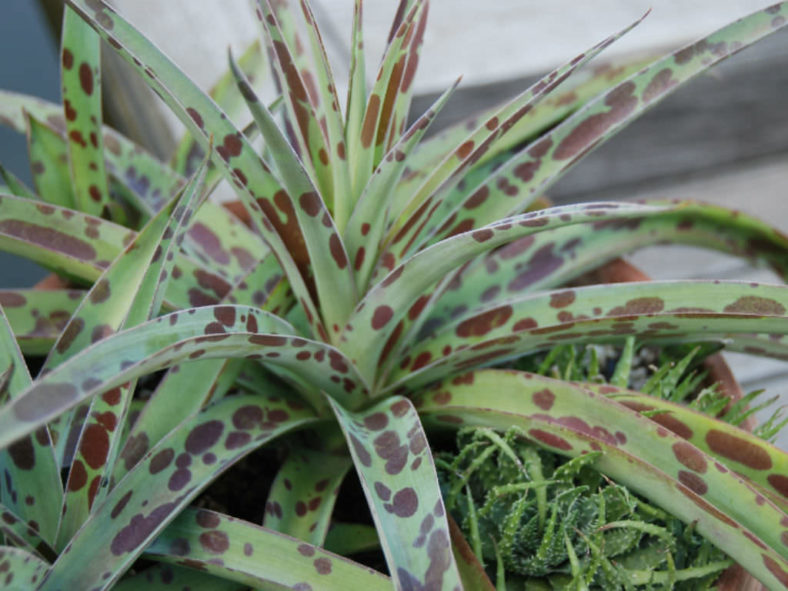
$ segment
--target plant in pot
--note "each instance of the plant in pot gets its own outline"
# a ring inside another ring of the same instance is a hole
[[[619,342],[633,335],[652,342],[707,341],[784,358],[788,291],[784,286],[712,282],[662,282],[559,288],[591,267],[641,245],[668,240],[708,246],[768,264],[785,277],[788,238],[756,219],[717,207],[688,202],[588,203],[528,211],[534,199],[584,155],[689,78],[785,24],[788,4],[776,4],[642,69],[592,75],[560,98],[555,88],[620,35],[614,35],[475,122],[424,140],[424,133],[451,94],[451,89],[410,126],[407,117],[428,2],[402,0],[377,77],[366,88],[360,2],[356,3],[349,96],[343,111],[310,6],[260,0],[255,9],[281,98],[266,107],[247,80],[260,69],[261,53],[253,48],[231,66],[231,73],[207,96],[135,29],[100,0],[67,0],[62,51],[64,99],[62,107],[5,92],[1,97],[2,121],[28,133],[35,187],[27,188],[7,172],[0,208],[1,246],[37,260],[77,286],[45,292],[17,290],[3,292],[0,441],[3,447],[1,572],[9,589],[155,588],[429,589],[482,588],[490,582],[456,536],[453,544],[427,433],[468,425],[509,431],[570,458],[591,454],[587,464],[688,524],[772,589],[788,582],[786,453],[732,426],[634,392],[624,393],[509,369],[478,369],[560,343]],[[134,66],[190,131],[168,166],[100,124],[98,36]],[[388,570],[388,576],[338,556],[364,547],[368,529],[334,519],[358,502],[338,494],[351,466],[357,471]],[[214,488],[245,489],[255,473],[273,473],[266,498],[258,501],[264,527],[232,516],[235,507],[210,496]],[[234,187],[252,229],[206,198],[222,177]],[[228,87],[234,80],[255,122],[241,129],[231,121],[239,103]],[[35,380],[27,373],[34,356],[45,357]],[[228,469],[253,451],[242,472]]]

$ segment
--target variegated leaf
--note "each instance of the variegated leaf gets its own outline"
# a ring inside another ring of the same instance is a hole
[[[348,412],[332,400],[332,406],[345,435],[381,540],[381,545],[396,587],[404,589],[461,589],[460,579],[452,552],[445,508],[440,492],[432,456],[417,413],[408,398],[392,397],[362,412]]]

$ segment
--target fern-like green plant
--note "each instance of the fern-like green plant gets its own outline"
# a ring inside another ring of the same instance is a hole
[[[0,195],[0,248],[27,256],[72,282],[70,290],[3,290],[0,329],[0,513],[0,572],[8,589],[70,589],[145,588],[451,589],[489,586],[468,555],[454,551],[427,432],[469,426],[516,429],[541,446],[574,458],[594,452],[594,468],[638,492],[711,540],[774,590],[788,582],[786,453],[737,429],[677,405],[632,392],[480,367],[562,343],[617,342],[633,334],[642,340],[724,342],[731,348],[786,358],[788,290],[782,286],[690,281],[557,289],[589,268],[639,246],[668,240],[703,245],[769,264],[786,277],[788,238],[761,221],[718,207],[688,202],[589,203],[529,211],[534,199],[590,151],[693,76],[785,25],[788,3],[760,11],[650,65],[582,79],[571,95],[559,95],[562,83],[623,33],[616,34],[552,72],[501,107],[426,140],[424,134],[451,94],[451,88],[409,127],[408,113],[427,15],[427,0],[402,0],[376,78],[366,80],[360,0],[356,1],[349,94],[345,103],[339,97],[309,2],[256,1],[263,42],[236,61],[209,96],[103,0],[67,0],[62,45],[63,105],[5,92],[0,95],[0,122],[29,135],[33,188],[3,172],[8,192]],[[99,37],[131,64],[190,131],[168,165],[101,124]],[[290,453],[276,469],[262,526],[190,504],[218,476],[253,450],[285,440]],[[348,553],[368,538],[370,530],[341,524],[328,536],[337,492],[352,465],[359,475],[388,568],[388,576],[332,554],[326,544]],[[230,182],[250,220],[249,228],[209,198],[221,179]],[[248,82],[262,73],[265,54],[282,96],[267,105]],[[31,377],[24,355],[44,357],[39,375]],[[254,116],[250,125],[235,122],[242,105]]]
[[[593,466],[600,452],[594,452],[569,459],[535,445],[514,428],[502,436],[484,428],[459,429],[455,449],[437,454],[436,463],[446,506],[470,541],[476,557],[492,573],[498,573],[497,588],[560,589],[662,589],[668,587],[691,590],[709,588],[732,561],[689,526],[653,506],[632,491],[603,477]],[[530,355],[515,361],[514,367],[561,379],[606,384],[613,380],[631,388],[640,378],[643,359],[635,354],[634,339],[628,339],[623,349],[557,345],[545,355]],[[716,385],[701,387],[704,373],[690,369],[701,348],[696,346],[682,357],[678,350],[660,351],[658,355],[667,357],[640,388],[642,393],[677,402],[687,402],[690,407],[715,417],[731,403]],[[756,391],[734,404],[721,419],[736,425],[745,418],[739,403],[751,402],[761,393]],[[765,435],[773,436],[786,422],[774,419]]]

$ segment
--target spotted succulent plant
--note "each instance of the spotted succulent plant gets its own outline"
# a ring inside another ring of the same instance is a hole
[[[782,286],[708,282],[656,283],[558,289],[563,283],[602,261],[642,245],[665,241],[699,244],[767,263],[785,277],[788,238],[756,219],[713,206],[686,202],[590,203],[529,211],[535,199],[580,158],[694,75],[785,24],[788,3],[758,12],[640,70],[613,70],[590,76],[569,93],[558,94],[559,85],[621,35],[613,36],[548,75],[502,107],[425,140],[425,132],[450,96],[451,88],[409,127],[408,114],[428,7],[427,0],[401,0],[377,77],[366,85],[360,0],[356,2],[348,99],[343,110],[309,4],[259,0],[256,5],[265,51],[250,49],[208,97],[103,0],[67,0],[62,52],[64,99],[62,107],[5,92],[0,101],[2,122],[29,134],[35,188],[28,188],[7,172],[0,207],[0,244],[69,278],[75,287],[47,292],[5,290],[0,331],[0,444],[2,451],[0,572],[9,588],[68,589],[147,588],[438,589],[483,588],[489,583],[468,554],[454,551],[426,432],[462,426],[515,427],[534,442],[571,457],[596,452],[594,466],[696,528],[768,586],[778,589],[788,581],[786,454],[740,430],[640,394],[481,367],[561,343],[618,341],[632,334],[649,341],[724,341],[731,347],[786,359],[788,289]],[[169,166],[100,124],[98,37],[133,66],[190,130]],[[289,450],[269,489],[262,526],[189,504],[224,471],[256,448],[282,441]],[[352,465],[359,475],[388,568],[388,577],[330,552],[359,549],[370,531],[341,522],[329,533],[339,487]],[[277,109],[263,104],[247,78],[258,75],[266,53],[282,96]],[[250,229],[206,197],[223,178],[233,186],[250,220]],[[228,85],[234,81],[255,122],[244,128],[232,123],[240,102]],[[24,355],[45,355],[41,372],[32,380]]]

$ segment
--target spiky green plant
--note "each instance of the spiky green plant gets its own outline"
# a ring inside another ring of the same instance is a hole
[[[620,35],[612,36],[473,123],[424,140],[424,133],[451,93],[450,89],[409,128],[407,117],[427,13],[427,0],[401,0],[377,77],[366,86],[360,0],[356,2],[349,94],[343,111],[308,2],[257,1],[257,17],[281,96],[281,108],[266,107],[246,79],[259,73],[260,55],[252,49],[209,98],[103,0],[67,0],[62,49],[64,100],[62,107],[6,92],[0,96],[1,121],[29,135],[35,188],[27,188],[7,172],[0,207],[0,246],[27,256],[82,286],[72,290],[2,292],[0,443],[3,448],[1,573],[9,589],[172,588],[413,589],[473,588],[489,584],[460,553],[455,556],[425,429],[471,425],[519,429],[533,441],[569,456],[601,451],[593,465],[695,527],[775,590],[788,581],[786,454],[732,427],[643,395],[557,381],[520,372],[475,368],[560,342],[617,341],[631,334],[650,341],[724,341],[731,348],[786,358],[788,290],[783,286],[701,282],[655,283],[553,290],[588,268],[638,246],[667,240],[707,246],[767,263],[786,276],[788,238],[758,220],[720,208],[688,202],[592,203],[527,212],[530,203],[574,163],[689,78],[785,24],[788,5],[778,3],[646,67],[597,74],[559,100],[555,88]],[[190,131],[169,167],[100,125],[98,36],[132,65]],[[264,527],[188,504],[219,475],[251,451],[279,438],[290,447],[267,496]],[[320,548],[327,542],[350,553],[366,531],[341,525],[327,538],[337,490],[352,464],[359,473],[391,579]],[[252,231],[205,197],[222,177],[231,183],[250,218]],[[227,87],[233,78],[255,120],[243,130],[232,121],[239,102]],[[24,353],[47,356],[35,381],[28,373]],[[156,380],[137,381],[149,373],[170,368]]]

